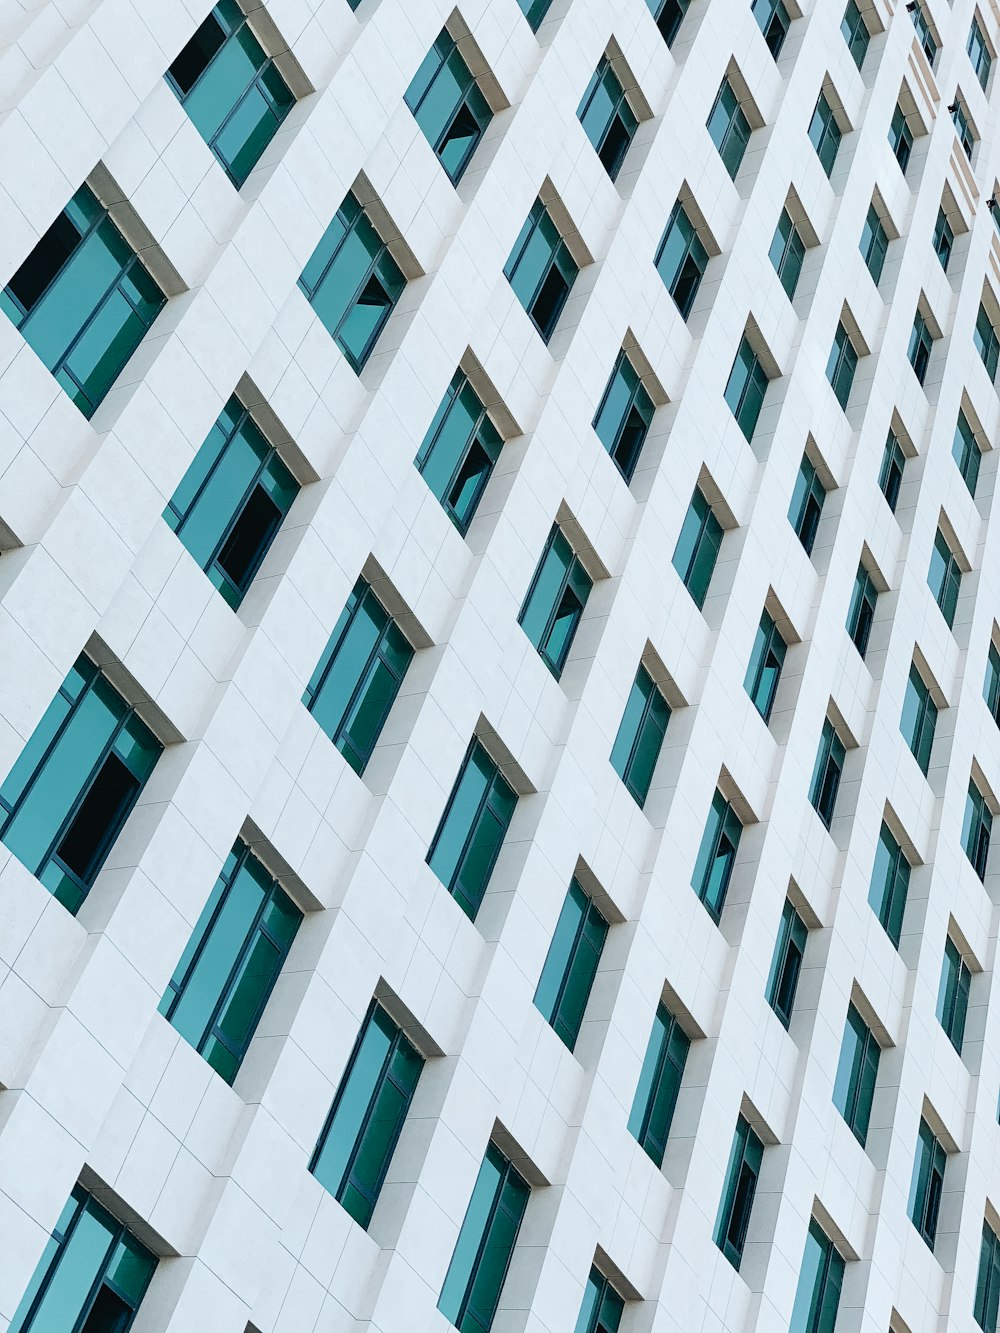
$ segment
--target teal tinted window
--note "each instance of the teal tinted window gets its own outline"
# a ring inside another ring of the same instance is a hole
[[[879,476],[879,486],[892,513],[896,512],[906,458],[896,436],[891,429],[887,436]]]
[[[975,136],[966,109],[957,96],[950,109],[956,134],[968,159],[971,160],[975,142]]]
[[[932,246],[944,271],[947,272],[954,243],[954,233],[950,223],[943,210],[939,209],[932,240]]]
[[[371,756],[413,656],[413,648],[365,580],[358,579],[303,696],[303,703],[357,774],[362,774]]]
[[[371,1003],[309,1166],[311,1172],[363,1228],[368,1227],[423,1066],[423,1059],[408,1038],[380,1005]]]
[[[995,379],[1000,355],[1000,339],[984,306],[981,302],[974,329],[973,342],[991,379]]]
[[[265,52],[235,0],[220,0],[170,67],[165,78],[192,121],[237,190],[244,183],[296,100],[274,63]]]
[[[751,441],[760,416],[769,381],[766,370],[748,339],[745,335],[741,340],[727,384],[724,396],[746,439]]]
[[[683,524],[671,562],[699,609],[703,608],[723,538],[723,529],[700,488],[696,487]]]
[[[846,626],[849,636],[864,661],[874,618],[878,595],[878,591],[870,574],[863,564],[859,564],[850,602]]]
[[[935,1244],[946,1165],[946,1151],[925,1120],[921,1118],[907,1210],[918,1232],[933,1252]]]
[[[967,43],[967,53],[981,87],[986,92],[992,64],[992,57],[987,40],[977,17],[973,17]]]
[[[863,1147],[866,1143],[879,1066],[880,1050],[877,1040],[855,1006],[851,1004],[848,1010],[840,1056],[833,1091],[833,1102]]]
[[[847,331],[842,323],[838,323],[833,343],[826,367],[826,376],[841,407],[846,410],[859,360],[858,354]]]
[[[929,63],[933,69],[938,51],[938,43],[931,28],[929,20],[920,0],[916,0],[912,9],[908,8],[912,22],[922,49]]]
[[[574,877],[565,899],[534,996],[534,1004],[570,1050],[574,1049],[582,1023],[586,1006],[596,975],[608,930],[608,923]]]
[[[932,334],[922,313],[918,310],[915,315],[908,346],[907,356],[919,384],[923,386],[929,364],[933,343]]]
[[[162,744],[89,658],[79,657],[0,788],[0,840],[68,910],[75,914],[92,886],[163,750]]]
[[[827,178],[831,176],[843,135],[825,93],[821,92],[807,131],[809,139],[815,149]]]
[[[937,707],[915,664],[911,664],[906,687],[900,724],[901,732],[923,773],[927,776],[938,712]]]
[[[708,264],[708,253],[682,203],[678,200],[672,210],[655,259],[655,266],[684,320],[688,319],[701,281]]]
[[[592,425],[599,438],[627,483],[631,480],[653,417],[654,405],[635,368],[623,349],[619,354]]]
[[[974,782],[970,781],[963,821],[962,842],[964,849],[980,880],[985,880],[993,817],[984,797]]]
[[[475,919],[517,802],[517,796],[481,743],[474,739],[467,752],[427,857],[427,863],[469,917]]]
[[[974,1318],[985,1333],[997,1333],[998,1323],[998,1306],[1000,1302],[1000,1240],[986,1221],[984,1222],[974,1307]]]
[[[548,343],[577,276],[578,267],[549,212],[539,199],[535,202],[521,230],[503,271],[518,299],[544,341]]]
[[[751,10],[773,59],[777,61],[791,23],[791,18],[783,0],[753,0]]]
[[[787,1030],[790,1022],[808,934],[807,926],[790,900],[786,899],[783,910],[766,989],[767,1002]]]
[[[406,279],[369,217],[352,192],[345,199],[299,278],[298,285],[354,370],[360,373],[406,285]]]
[[[808,556],[812,553],[827,492],[815,466],[807,454],[803,454],[792,495],[788,515],[789,521]]]
[[[882,822],[877,844],[869,890],[868,901],[894,946],[898,949],[904,912],[907,898],[911,868],[902,848],[886,824]]]
[[[302,920],[303,915],[243,840],[236,840],[164,994],[158,1009],[180,1034],[226,1082],[233,1083]]]
[[[691,884],[712,918],[717,924],[720,920],[737,853],[743,826],[734,809],[718,789],[714,795],[694,868]]]
[[[859,244],[860,252],[874,283],[878,285],[882,274],[889,242],[889,238],[881,219],[873,204],[869,208],[863,227]]]
[[[938,529],[935,537],[927,579],[929,587],[949,627],[953,628],[961,582],[961,570],[957,557],[952,551],[944,534]]]
[[[840,28],[857,68],[861,69],[871,40],[870,34],[855,0],[848,0]]]
[[[602,164],[612,180],[616,179],[638,125],[638,120],[612,67],[606,56],[601,61],[591,79],[577,110],[577,115]]]
[[[229,400],[164,511],[165,520],[231,607],[238,608],[299,490],[299,484],[236,397]]]
[[[828,830],[831,825],[847,750],[828,717],[824,722],[810,789],[810,802]]]
[[[162,291],[91,190],[82,185],[0,294],[1,308],[86,418],[91,418],[167,301]]]
[[[555,678],[560,677],[592,587],[592,580],[558,525],[553,525],[527,595],[518,617],[518,622]]]
[[[551,0],[516,0],[519,6],[533,32],[537,32],[551,4]]]
[[[414,462],[425,481],[463,537],[470,525],[503,445],[503,440],[482,402],[463,372],[459,369],[455,374],[426,434]]]
[[[984,698],[995,722],[1000,726],[1000,653],[991,641],[988,658],[984,687]]]
[[[690,0],[645,0],[668,49],[672,46],[684,17],[690,6]]]
[[[764,1145],[744,1116],[739,1115],[727,1169],[725,1183],[716,1223],[714,1238],[717,1246],[738,1271],[740,1267],[757,1184],[762,1164]]]
[[[491,109],[450,33],[443,28],[408,88],[404,99],[452,183],[459,181],[492,118]]]
[[[893,155],[897,161],[901,171],[905,173],[911,154],[913,143],[913,136],[902,109],[897,105],[892,116],[888,132],[888,139]]]
[[[618,1333],[625,1302],[596,1266],[591,1268],[574,1333]]]
[[[786,208],[782,208],[777,227],[769,249],[769,259],[777,274],[784,290],[790,301],[794,297],[804,260],[806,244]]]
[[[936,1010],[936,1016],[957,1053],[961,1055],[964,1039],[971,983],[971,971],[950,935],[946,939]]]
[[[490,1333],[530,1192],[528,1184],[496,1146],[491,1142],[483,1160],[438,1302],[438,1308],[461,1333]]]
[[[628,1130],[658,1167],[662,1163],[691,1042],[662,1002],[657,1009],[628,1122]]]
[[[744,679],[744,687],[765,723],[769,721],[786,653],[787,646],[770,614],[765,610],[762,614],[760,623],[756,634],[746,675]]]
[[[750,123],[740,104],[739,99],[728,78],[724,78],[706,124],[710,135],[731,178],[735,180],[751,135]]]
[[[671,712],[668,704],[647,670],[641,664],[630,692],[609,761],[641,809],[647,797]]]
[[[132,1233],[78,1184],[73,1190],[11,1323],[9,1333],[126,1333],[131,1327],[158,1260]]]
[[[982,452],[976,439],[973,429],[964,412],[960,408],[953,440],[952,453],[957,465],[971,496],[975,497],[982,456]]]
[[[845,1267],[845,1262],[815,1219],[811,1219],[809,1226],[789,1329],[789,1333],[834,1333]]]

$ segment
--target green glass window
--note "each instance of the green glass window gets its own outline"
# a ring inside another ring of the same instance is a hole
[[[163,292],[88,186],[82,185],[0,293],[0,306],[84,416],[91,418],[167,301]]]
[[[970,781],[963,821],[962,842],[967,856],[981,881],[985,880],[993,816],[985,798],[979,790],[974,781]]]
[[[558,524],[554,524],[518,617],[518,622],[548,668],[558,680],[561,675],[592,588],[592,580]]]
[[[751,441],[760,416],[769,381],[767,373],[759,357],[745,334],[741,340],[727,384],[724,396],[746,439]]]
[[[908,1203],[908,1213],[918,1232],[933,1252],[935,1244],[947,1157],[945,1149],[925,1120],[921,1118]]]
[[[897,103],[892,116],[888,132],[888,139],[891,150],[899,166],[901,171],[905,173],[911,154],[913,143],[913,135],[902,110]]]
[[[533,32],[537,32],[551,4],[551,0],[516,0],[519,6]]]
[[[933,338],[924,316],[918,309],[915,315],[908,346],[907,357],[920,385],[924,385],[933,345]]]
[[[699,287],[709,261],[708,253],[682,203],[678,199],[672,210],[655,258],[655,266],[684,320],[688,319]]]
[[[803,238],[787,210],[783,207],[779,218],[777,227],[769,249],[769,258],[790,301],[794,298],[804,259],[806,246]]]
[[[624,1308],[624,1301],[607,1278],[594,1265],[590,1272],[574,1333],[618,1333]]]
[[[853,384],[859,358],[850,336],[843,324],[839,321],[826,368],[826,375],[838,401],[845,412]]]
[[[971,983],[971,971],[950,935],[946,939],[936,1010],[936,1016],[957,1053],[961,1055],[964,1039]]]
[[[954,242],[954,232],[943,210],[939,209],[932,240],[933,249],[938,258],[943,270],[947,273]]]
[[[460,370],[455,374],[426,434],[414,462],[421,475],[463,537],[468,530],[502,448],[503,439],[464,373]]]
[[[549,342],[579,271],[578,267],[549,212],[539,199],[535,202],[521,230],[503,271],[516,296],[544,341]]]
[[[789,1333],[834,1333],[845,1267],[845,1261],[815,1219],[811,1219],[809,1226],[789,1329]]]
[[[828,830],[831,825],[847,750],[828,717],[824,722],[810,789],[810,803]]]
[[[661,1167],[690,1046],[690,1040],[664,1004],[660,1003],[655,1016],[628,1122],[628,1130],[657,1166]]]
[[[491,120],[493,112],[459,50],[455,40],[446,29],[442,29],[406,91],[404,100],[450,180],[457,185]]]
[[[859,244],[860,253],[876,287],[882,275],[889,242],[888,234],[873,203],[869,208],[863,227]]]
[[[164,511],[164,519],[231,607],[238,608],[299,490],[298,483],[236,396],[230,398]]]
[[[578,1037],[608,931],[608,923],[574,876],[563,905],[534,996],[535,1006],[571,1052]]]
[[[938,44],[925,11],[919,0],[914,0],[913,7],[907,6],[918,40],[927,59],[933,69],[938,51]]]
[[[668,49],[671,48],[690,5],[690,0],[645,0]]]
[[[927,579],[929,587],[949,627],[953,627],[961,583],[961,570],[956,556],[952,551],[943,533],[938,529],[935,537]]]
[[[623,349],[619,354],[599,407],[592,423],[593,428],[626,482],[630,482],[652,421],[654,405],[637,371]]]
[[[768,1003],[785,1028],[789,1027],[808,934],[806,924],[790,900],[786,898],[782,912],[781,921],[769,974],[766,991]]]
[[[980,302],[973,338],[974,345],[980,356],[991,380],[995,379],[1000,355],[1000,339],[984,306]]]
[[[517,796],[481,743],[474,738],[467,752],[427,856],[427,863],[470,919],[475,919],[517,802]]]
[[[863,564],[859,564],[850,603],[846,626],[849,635],[863,660],[866,654],[870,633],[874,618],[878,595],[873,579]]]
[[[415,650],[364,579],[358,579],[303,696],[303,703],[357,774],[362,774],[373,752]]]
[[[671,712],[670,707],[645,667],[640,665],[630,692],[609,761],[641,809],[645,804]]]
[[[354,370],[360,373],[406,285],[406,279],[368,215],[353,193],[348,193],[298,280],[298,285]]]
[[[296,100],[271,58],[267,56],[236,0],[220,0],[167,71],[166,81],[236,189],[244,184]]]
[[[788,515],[789,521],[808,556],[812,553],[826,496],[826,491],[815,466],[807,455],[803,454],[792,495]]]
[[[531,1188],[506,1157],[491,1142],[483,1160],[438,1302],[438,1308],[461,1333],[490,1333]]]
[[[616,179],[638,125],[638,119],[608,58],[604,56],[592,77],[577,110],[577,116],[597,154],[612,181]]]
[[[10,1325],[10,1333],[125,1333],[131,1328],[158,1260],[132,1233],[78,1184],[69,1197]]]
[[[164,748],[138,715],[87,655],[79,656],[0,788],[0,840],[71,913],[76,913],[96,879]]]
[[[706,124],[711,138],[731,179],[735,180],[751,135],[751,125],[741,106],[739,98],[728,78],[724,77]]]
[[[857,68],[861,70],[871,40],[871,36],[855,0],[848,1],[840,27],[842,34]]]
[[[808,128],[808,138],[813,145],[827,178],[831,176],[843,135],[842,131],[836,120],[833,109],[824,92],[821,91]]]
[[[973,151],[975,143],[975,135],[966,109],[957,96],[950,109],[956,134],[967,157],[971,161]]]
[[[833,1092],[833,1103],[864,1148],[867,1139],[880,1059],[880,1047],[873,1033],[853,1003],[849,1005]]]
[[[906,459],[901,446],[894,432],[890,429],[887,436],[879,477],[879,486],[892,513],[895,513],[899,497],[904,468]]]
[[[784,663],[787,647],[771,615],[765,610],[762,615],[756,634],[744,683],[744,688],[767,725],[770,718],[782,668]]]
[[[900,723],[901,732],[923,773],[927,776],[938,714],[938,709],[914,662],[910,669],[906,686]]]
[[[975,498],[982,456],[982,452],[976,439],[973,429],[964,412],[960,408],[953,440],[952,453],[971,496]]]
[[[758,1179],[761,1171],[764,1145],[742,1113],[738,1118],[727,1169],[724,1189],[716,1222],[714,1238],[717,1246],[738,1272],[740,1267]]]
[[[984,1219],[982,1241],[974,1307],[974,1318],[985,1333],[997,1333],[998,1323],[998,1307],[1000,1303],[1000,1240]]]
[[[894,946],[898,949],[910,878],[911,868],[901,846],[883,821],[877,844],[869,890],[868,901]]]
[[[967,52],[981,87],[986,92],[992,64],[992,57],[987,40],[977,17],[974,16],[970,28],[967,44]]]
[[[696,487],[684,521],[672,559],[672,563],[699,609],[703,608],[723,538],[723,529],[700,488]]]
[[[247,844],[238,839],[227,859],[162,998],[158,1010],[228,1084],[234,1081],[302,920],[303,915]]]
[[[791,18],[783,0],[752,0],[752,13],[773,59],[777,61],[791,23]]]
[[[717,925],[720,920],[737,854],[743,826],[735,810],[718,789],[714,795],[696,860],[691,885]]]
[[[1000,653],[991,641],[988,658],[984,687],[984,698],[995,722],[1000,726]]]
[[[373,1000],[365,1018],[308,1169],[364,1229],[368,1227],[424,1064],[419,1052],[385,1010]]]

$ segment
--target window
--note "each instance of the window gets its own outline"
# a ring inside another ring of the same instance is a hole
[[[815,466],[805,453],[798,472],[788,513],[789,521],[808,556],[812,553],[826,496],[826,491]]]
[[[995,722],[1000,726],[1000,653],[991,641],[989,650],[986,674],[984,685],[984,698]]]
[[[859,247],[862,257],[874,283],[878,286],[883,270],[889,242],[888,234],[873,203],[869,208],[862,231]]]
[[[11,1333],[44,1333],[51,1329],[85,1329],[87,1333],[126,1333],[132,1325],[158,1260],[133,1234],[78,1184],[66,1203],[10,1325]]]
[[[298,285],[354,370],[360,373],[406,285],[405,277],[365,210],[352,192],[345,199],[299,278]]]
[[[907,357],[920,385],[924,384],[932,350],[933,338],[924,316],[918,309],[915,315],[908,346]]]
[[[491,121],[493,112],[447,28],[442,29],[406,91],[404,99],[450,180],[457,184]]]
[[[655,408],[638,372],[623,349],[619,354],[592,425],[598,437],[627,483],[631,480],[650,426]]]
[[[533,32],[537,32],[551,4],[551,0],[516,0],[520,8]]]
[[[228,1084],[235,1079],[299,927],[303,915],[247,844],[238,839],[225,863],[158,1007],[160,1012]]]
[[[671,213],[655,259],[655,266],[684,320],[688,319],[701,281],[709,260],[708,253],[682,203],[678,199]]]
[[[655,1016],[628,1122],[628,1130],[657,1166],[661,1167],[690,1046],[689,1039],[664,1004],[660,1002]]]
[[[563,905],[534,996],[534,1005],[571,1052],[575,1047],[608,932],[608,923],[574,876]]]
[[[770,718],[782,668],[784,663],[787,646],[769,612],[765,608],[756,634],[747,671],[744,681],[744,687],[766,725]]]
[[[967,856],[981,881],[985,880],[993,816],[985,798],[979,790],[974,781],[970,781],[963,821],[962,842]]]
[[[470,919],[475,919],[517,802],[516,794],[480,741],[474,739],[466,753],[452,792],[428,853],[427,863]]]
[[[934,231],[932,244],[943,270],[947,272],[954,243],[954,232],[943,210],[939,209]]]
[[[869,890],[868,901],[894,946],[898,949],[911,872],[911,867],[899,843],[883,820],[878,839]]]
[[[730,178],[735,180],[751,134],[750,123],[740,104],[740,100],[727,76],[723,80],[706,124],[711,138],[718,150]]]
[[[905,691],[900,726],[901,732],[924,775],[927,776],[938,712],[937,707],[915,664],[911,664]]]
[[[895,513],[898,502],[905,463],[905,457],[898,439],[891,429],[887,436],[879,477],[879,486],[892,513]]]
[[[423,1058],[382,1006],[373,1001],[364,1020],[308,1169],[360,1225],[367,1230],[423,1067]]]
[[[946,1151],[925,1120],[921,1117],[908,1204],[908,1213],[918,1232],[933,1252],[935,1243],[946,1164]]]
[[[965,108],[956,95],[956,99],[949,109],[951,113],[956,134],[967,157],[971,161],[975,140],[975,136]]]
[[[170,67],[165,78],[194,125],[237,190],[246,181],[294,103],[295,97],[253,32],[236,0],[220,0]]]
[[[828,717],[824,722],[810,790],[810,802],[828,830],[831,825],[847,750]]]
[[[928,584],[949,628],[953,627],[961,581],[961,571],[957,558],[951,549],[943,533],[938,529],[935,538],[928,575]]]
[[[671,48],[690,4],[690,0],[645,0],[668,49]]]
[[[463,536],[467,533],[503,445],[503,439],[463,371],[457,370],[423,440],[414,464],[454,525]]]
[[[627,98],[621,83],[606,56],[599,64],[588,85],[577,111],[577,115],[602,164],[613,182],[616,178],[638,125],[638,119]]]
[[[981,302],[980,304],[973,336],[974,345],[980,356],[991,380],[995,378],[1000,354],[1000,339],[984,306]]]
[[[696,487],[684,521],[672,559],[672,563],[699,609],[703,608],[723,537],[723,529],[700,488]]]
[[[964,412],[960,408],[953,440],[952,453],[971,496],[975,497],[982,456],[982,452],[976,439],[973,429]]]
[[[892,116],[888,133],[888,140],[893,154],[902,172],[905,173],[909,160],[913,144],[913,135],[902,110],[897,103]]]
[[[630,692],[609,761],[641,809],[645,804],[671,712],[667,702],[644,666],[640,665]]]
[[[926,14],[919,0],[912,0],[906,6],[908,10],[921,47],[929,63],[933,69],[938,51],[938,44],[933,32]]]
[[[880,1047],[874,1035],[852,1002],[848,1009],[841,1051],[833,1091],[833,1102],[862,1146],[866,1145],[880,1058]]]
[[[756,1189],[762,1163],[764,1144],[741,1113],[738,1120],[727,1168],[725,1185],[715,1229],[715,1243],[738,1272],[740,1266]]]
[[[605,1276],[596,1267],[592,1267],[588,1278],[580,1313],[573,1333],[618,1333],[624,1308],[624,1301]]]
[[[368,583],[362,578],[355,584],[302,698],[315,720],[358,775],[363,774],[400,687],[414,650],[393,618],[387,612]]]
[[[992,64],[992,56],[985,35],[977,17],[974,17],[970,28],[967,46],[967,51],[981,88],[986,92]]]
[[[971,982],[971,972],[950,934],[946,939],[936,1010],[936,1015],[957,1053],[961,1055],[964,1038]]]
[[[138,715],[88,657],[80,655],[0,788],[0,840],[72,914],[77,912],[96,879],[164,748]]]
[[[789,299],[793,300],[800,275],[806,248],[803,238],[787,210],[783,207],[769,251],[769,258]]]
[[[83,184],[0,293],[0,306],[84,416],[91,418],[167,301],[162,291],[89,187]]]
[[[783,0],[753,0],[752,12],[773,58],[776,62],[791,24],[791,18]]]
[[[299,490],[299,484],[235,395],[229,400],[174,493],[162,516],[231,607],[239,607]]]
[[[973,1316],[985,1333],[997,1333],[998,1323],[998,1306],[1000,1302],[1000,1239],[984,1219],[982,1241]]]
[[[826,376],[841,407],[846,409],[858,364],[859,357],[850,336],[842,322],[839,321],[826,368]]]
[[[768,979],[766,992],[768,1003],[785,1028],[789,1027],[807,939],[808,931],[806,924],[790,900],[786,897]]]
[[[559,680],[592,587],[592,580],[558,524],[554,524],[518,617],[518,622],[552,674]]]
[[[724,395],[746,439],[751,441],[759,419],[768,383],[768,375],[760,359],[745,334],[737,352]]]
[[[504,270],[504,275],[545,343],[549,342],[578,273],[578,267],[550,214],[540,200],[536,200],[521,230]]]
[[[871,628],[873,623],[878,594],[877,590],[870,574],[863,564],[859,564],[851,599],[846,626],[849,635],[863,660],[866,654]]]
[[[843,134],[836,120],[833,109],[824,92],[821,92],[808,128],[808,136],[815,149],[827,178],[831,177]]]
[[[789,1333],[834,1333],[845,1267],[844,1260],[816,1220],[811,1219],[809,1226],[789,1329]]]
[[[480,1169],[455,1247],[438,1303],[438,1308],[461,1333],[489,1333],[493,1321],[530,1193],[529,1185],[494,1143],[490,1143]]]
[[[857,68],[861,70],[871,39],[870,34],[855,0],[848,0],[840,28],[842,34]]]
[[[735,810],[718,789],[714,794],[690,884],[717,925],[720,920],[737,853],[743,825]]]

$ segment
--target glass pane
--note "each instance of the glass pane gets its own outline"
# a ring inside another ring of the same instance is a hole
[[[262,88],[257,85],[248,90],[216,139],[213,151],[228,169],[238,187],[244,183],[276,132],[280,122]]]
[[[445,886],[450,888],[466,840],[472,828],[474,819],[497,769],[481,746],[476,744],[464,764],[454,789],[448,809],[437,832],[428,864]]]
[[[452,888],[455,898],[470,917],[474,919],[486,889],[494,863],[506,831],[506,825],[502,823],[488,810],[483,810],[464,855],[459,873]]]
[[[105,1220],[106,1214],[97,1215],[88,1207],[81,1215],[70,1239],[62,1250],[50,1282],[31,1322],[31,1333],[73,1333],[75,1321],[83,1312],[90,1290],[102,1269],[111,1248],[114,1232]]]
[[[241,964],[234,983],[220,1010],[216,1023],[219,1032],[236,1052],[243,1052],[248,1044],[278,975],[282,956],[274,944],[258,933]]]
[[[373,653],[389,620],[388,614],[369,590],[364,595],[354,614],[346,631],[342,634],[311,710],[315,719],[324,732],[333,739],[338,734],[354,692],[365,677]]]
[[[452,1323],[456,1323],[473,1273],[477,1253],[485,1231],[488,1218],[500,1189],[502,1172],[507,1164],[497,1149],[491,1143],[483,1160],[458,1238],[438,1303],[438,1308]]]
[[[375,1008],[360,1034],[348,1068],[337,1091],[332,1116],[311,1169],[319,1181],[335,1196],[341,1188],[347,1167],[370,1104],[375,1095],[396,1029],[382,1009]]]
[[[536,648],[541,647],[544,633],[560,593],[573,557],[569,543],[558,529],[554,529],[551,535],[520,617],[520,623],[526,635]]]
[[[587,910],[588,902],[587,896],[574,879],[564,901],[550,945],[534,997],[534,1003],[548,1023],[552,1021],[559,992],[571,960],[578,933]]]
[[[363,687],[350,711],[345,717],[337,745],[357,772],[361,772],[371,755],[400,686],[402,680],[379,659],[368,674]]]

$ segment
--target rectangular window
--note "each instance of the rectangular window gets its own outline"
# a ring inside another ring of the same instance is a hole
[[[842,34],[857,68],[861,70],[871,39],[870,34],[855,0],[848,0],[840,28]]]
[[[655,259],[655,266],[684,320],[688,319],[700,284],[709,261],[708,253],[682,203],[678,200],[672,210]]]
[[[96,879],[164,748],[132,707],[86,655],[80,655],[0,787],[0,838],[17,859],[74,915]]]
[[[0,294],[1,308],[86,418],[91,418],[167,301],[165,295],[90,188],[83,184],[39,241]]]
[[[859,357],[848,332],[842,323],[838,322],[836,333],[826,367],[826,376],[841,407],[846,410],[858,364]]]
[[[973,429],[964,412],[960,408],[953,440],[952,453],[971,496],[975,498],[982,456],[982,452],[975,436]]]
[[[882,275],[889,242],[888,234],[873,203],[867,213],[859,244],[860,253],[876,287]]]
[[[136,1237],[90,1194],[77,1184],[66,1203],[10,1325],[10,1333],[47,1333],[51,1330],[85,1329],[87,1333],[125,1333],[131,1328],[158,1260]]]
[[[943,210],[939,209],[934,231],[932,244],[943,270],[947,273],[954,242],[954,232]]]
[[[987,40],[977,17],[973,17],[967,44],[968,55],[981,87],[985,92],[988,85],[992,62],[992,57]]]
[[[464,536],[467,532],[502,448],[504,440],[463,371],[457,370],[423,440],[414,464],[456,528]]]
[[[423,1058],[383,1007],[373,1001],[363,1023],[308,1169],[360,1225],[367,1230],[423,1067]]]
[[[791,23],[791,18],[783,0],[754,0],[751,7],[753,16],[762,34],[773,59],[777,61]]]
[[[984,687],[984,698],[995,722],[1000,726],[1000,653],[991,641],[988,658]]]
[[[973,1317],[985,1333],[998,1333],[998,1307],[1000,1303],[1000,1240],[986,1221],[984,1222]]]
[[[824,722],[810,789],[810,802],[827,829],[831,827],[838,792],[846,756],[846,748],[828,717]]]
[[[427,863],[469,918],[475,920],[517,802],[516,794],[480,741],[474,739],[467,751],[451,794],[427,856]]]
[[[612,181],[616,179],[638,125],[638,119],[608,58],[604,56],[593,75],[577,110],[577,116],[597,154]]]
[[[738,1120],[727,1168],[725,1185],[717,1218],[714,1238],[716,1244],[735,1269],[739,1271],[765,1146],[741,1113]]]
[[[965,108],[957,96],[950,109],[956,134],[967,157],[971,162],[975,141],[975,136]]]
[[[717,925],[720,921],[737,853],[743,826],[735,810],[718,789],[714,795],[692,875],[691,885]]]
[[[992,813],[985,798],[979,790],[974,781],[970,781],[963,821],[962,842],[967,856],[981,881],[985,881],[990,840],[992,831]]]
[[[529,1185],[494,1143],[490,1143],[480,1169],[455,1247],[438,1303],[438,1309],[462,1333],[490,1333],[530,1192]]]
[[[892,513],[896,512],[906,459],[899,441],[891,429],[887,436],[879,477],[879,486]]]
[[[751,135],[750,123],[740,104],[739,98],[728,78],[724,78],[706,124],[710,136],[718,151],[729,176],[735,181]]]
[[[853,1003],[849,1005],[833,1092],[833,1102],[862,1146],[866,1144],[880,1060],[880,1047],[873,1033]]]
[[[938,529],[935,537],[927,579],[928,585],[942,613],[949,628],[953,628],[959,594],[962,574],[956,555],[952,551],[943,533]]]
[[[894,947],[898,949],[910,878],[911,867],[901,846],[883,821],[877,844],[868,897],[869,903],[889,937]]]
[[[535,202],[521,230],[503,272],[518,299],[545,343],[549,342],[578,273],[578,267],[550,214],[539,199]]]
[[[594,1266],[590,1271],[581,1308],[575,1328],[573,1333],[618,1333],[624,1309],[624,1301],[607,1278]]]
[[[924,384],[932,350],[933,340],[931,332],[922,313],[918,310],[915,315],[908,346],[907,357],[920,385]]]
[[[317,722],[357,774],[363,775],[415,651],[379,600],[370,585],[362,578],[356,583],[301,699]]]
[[[645,0],[668,49],[671,48],[690,5],[690,0]]]
[[[845,1267],[845,1261],[815,1219],[811,1219],[809,1226],[789,1329],[789,1333],[834,1333]]]
[[[555,678],[560,678],[593,585],[589,575],[559,526],[555,523],[551,530],[544,550],[518,617],[518,622]]]
[[[239,838],[231,851],[160,1002],[159,1011],[184,1038],[228,1084],[235,1079],[304,915],[247,845]]]
[[[901,732],[925,777],[927,776],[938,714],[938,709],[914,662],[910,669],[906,686],[900,723]]]
[[[404,100],[450,180],[457,185],[492,119],[492,110],[459,50],[455,40],[446,29],[442,29],[406,91]]]
[[[657,1009],[628,1122],[628,1130],[659,1168],[662,1163],[690,1046],[690,1040],[664,1004],[660,1003]]]
[[[744,683],[744,687],[765,723],[769,721],[786,653],[787,646],[770,614],[765,610],[762,614],[759,626],[756,634]]]
[[[785,1028],[789,1027],[809,930],[790,900],[786,898],[769,974],[766,991],[767,1001]]]
[[[533,32],[537,32],[551,4],[551,0],[516,0],[519,6]]]
[[[651,424],[655,407],[637,371],[623,349],[619,354],[592,425],[602,444],[611,457],[626,482],[630,482]]]
[[[831,176],[843,135],[835,117],[833,109],[824,92],[821,91],[808,128],[808,137],[814,147],[827,178]]]
[[[925,1120],[921,1118],[908,1203],[908,1213],[917,1230],[933,1253],[935,1243],[947,1158],[945,1149]]]
[[[913,7],[907,5],[914,28],[921,47],[929,63],[933,69],[938,51],[938,44],[933,32],[926,14],[919,0],[915,0]]]
[[[220,0],[170,67],[165,78],[198,131],[236,189],[241,188],[295,102],[295,97],[253,32],[236,0]]]
[[[815,466],[807,455],[803,454],[792,495],[788,516],[790,522],[807,555],[812,553],[826,496],[826,491]]]
[[[980,303],[973,336],[974,345],[980,356],[991,380],[995,379],[1000,355],[1000,339],[984,306]]]
[[[741,340],[727,384],[724,396],[746,439],[751,442],[761,412],[769,381],[766,370],[748,339],[745,335]]]
[[[913,135],[902,110],[897,103],[892,116],[888,132],[888,139],[891,150],[901,170],[905,174],[913,146]]]
[[[790,301],[794,298],[804,259],[806,246],[803,238],[787,210],[783,208],[779,217],[778,224],[769,249],[769,258]]]
[[[406,285],[405,277],[365,210],[352,192],[347,195],[299,278],[298,285],[356,373],[361,372]]]
[[[950,934],[946,939],[936,1010],[936,1015],[957,1053],[961,1055],[964,1039],[971,983],[971,972]]]
[[[640,665],[630,692],[610,758],[611,765],[641,809],[645,804],[671,713],[670,707],[645,667]]]
[[[852,594],[846,626],[849,635],[863,660],[865,658],[877,602],[878,592],[870,574],[863,564],[859,564]]]
[[[696,487],[684,521],[672,559],[672,563],[699,609],[703,608],[723,538],[723,529],[700,488]]]
[[[575,1047],[608,932],[608,923],[574,876],[563,905],[534,996],[534,1005],[571,1052]]]

